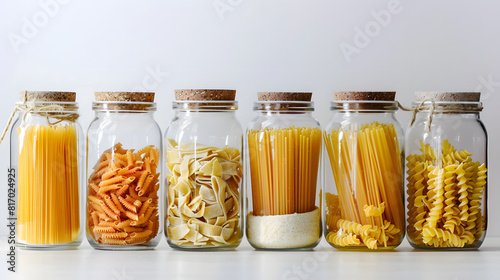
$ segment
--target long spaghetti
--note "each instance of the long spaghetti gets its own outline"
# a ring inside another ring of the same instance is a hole
[[[395,125],[374,122],[368,125],[346,129],[333,130],[330,134],[324,132],[324,138],[338,194],[325,193],[327,211],[326,220],[328,233],[327,240],[337,247],[352,247],[363,246],[372,249],[376,249],[380,246],[398,245],[403,234],[404,220],[404,210],[402,192],[402,182],[403,178],[401,156]]]
[[[248,134],[248,141],[251,171],[252,187],[253,214],[257,216],[274,215],[282,215],[309,212],[315,210],[317,177],[321,148],[321,132],[319,128],[301,128],[292,127],[284,129],[272,129],[250,130]]]
[[[75,125],[59,125],[55,126],[39,125],[18,128],[19,142],[19,179],[18,184],[19,188],[18,199],[18,239],[22,242],[33,245],[51,245],[68,243],[78,238],[80,229],[79,210],[79,196],[77,131]]]

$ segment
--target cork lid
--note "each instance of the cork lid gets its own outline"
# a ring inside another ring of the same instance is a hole
[[[343,92],[334,92],[334,100],[337,101],[394,101],[396,92],[386,92],[366,91],[347,91]]]
[[[76,102],[76,92],[72,92],[50,91],[22,91],[20,94],[20,102],[29,101],[41,101],[70,102]]]
[[[175,92],[175,99],[179,101],[235,101],[236,90],[222,89],[176,89]]]
[[[310,92],[258,92],[258,100],[261,101],[300,101],[309,102],[311,101],[312,93]]]
[[[106,101],[127,102],[154,102],[155,92],[95,92],[95,101]]]
[[[155,110],[156,106],[154,102],[155,92],[95,92],[95,96],[96,102],[104,102],[99,106],[94,106],[94,108],[99,110],[122,111],[142,111]]]
[[[451,102],[479,102],[480,98],[480,92],[415,92],[416,101],[422,101],[427,99],[431,99],[438,102],[440,101]]]

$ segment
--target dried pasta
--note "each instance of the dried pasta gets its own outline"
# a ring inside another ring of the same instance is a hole
[[[77,239],[80,231],[79,202],[78,139],[77,130],[74,125],[64,125],[50,126],[35,125],[19,128],[18,133],[20,146],[18,155],[19,161],[18,200],[17,232],[19,241],[34,245],[51,245],[68,243]]]
[[[460,248],[469,246],[473,247],[482,235],[485,229],[485,216],[480,207],[483,200],[483,195],[486,182],[486,167],[484,163],[472,162],[472,154],[465,150],[459,151],[452,146],[448,140],[442,140],[440,150],[433,149],[429,144],[421,143],[421,154],[412,154],[407,157],[408,226],[407,227],[408,235],[412,242],[421,246],[436,247],[453,247]]]
[[[158,234],[159,228],[158,196],[160,173],[156,172],[159,162],[160,150],[151,145],[145,147],[136,152],[132,149],[124,150],[119,142],[112,148],[103,153],[94,168],[94,172],[89,176],[88,185],[88,225],[90,234],[98,244],[119,246],[143,244],[148,242]],[[143,162],[153,162],[148,170],[144,167]],[[144,185],[147,179],[149,185]]]
[[[248,140],[252,186],[253,215],[261,216],[268,215],[281,215],[310,212],[316,208],[317,177],[321,150],[321,130],[317,128],[301,128],[291,127],[283,129],[276,129],[250,130],[248,134]]]
[[[394,125],[375,122],[350,129],[335,129],[329,134],[324,132],[324,139],[329,158],[338,195],[325,192],[327,240],[336,247],[365,247],[370,249],[389,248],[399,245],[404,232],[404,210],[402,193],[403,179],[401,156],[397,134]]]
[[[240,226],[240,184],[242,177],[241,155],[239,150],[231,147],[217,148],[192,143],[180,144],[169,138],[167,147],[168,187],[167,234],[170,241],[179,246],[187,247],[201,246],[205,247],[216,246],[226,246],[237,243],[241,239]]]

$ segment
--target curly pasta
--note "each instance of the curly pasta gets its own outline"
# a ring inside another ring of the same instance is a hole
[[[472,154],[466,150],[458,151],[447,140],[443,140],[439,152],[431,148],[429,144],[421,144],[420,155],[414,154],[407,156],[407,164],[408,170],[407,174],[408,212],[408,236],[413,243],[421,246],[436,247],[460,247],[473,246],[480,239],[484,231],[484,215],[481,210],[484,188],[486,184],[486,164],[472,161]],[[441,156],[437,159],[435,155]]]
[[[121,144],[117,144],[113,148],[106,151],[102,154],[99,161],[94,167],[94,171],[89,177],[88,203],[89,207],[88,214],[89,232],[94,241],[102,245],[121,246],[147,243],[157,235],[159,230],[158,201],[159,179],[160,173],[156,173],[157,165],[153,166],[149,171],[143,168],[142,162],[159,157],[159,149],[149,145],[138,152],[123,149]],[[140,183],[145,181],[145,177],[152,178],[147,189],[141,189]],[[145,228],[148,223],[152,225],[153,231]],[[135,191],[136,188],[145,191],[138,195]],[[136,238],[134,234],[140,234],[141,238]]]
[[[403,235],[404,221],[404,202],[402,198],[403,174],[403,168],[396,129],[394,125],[373,122],[359,127],[345,127],[333,130],[330,134],[324,132],[324,139],[338,195],[330,193],[325,193],[325,199],[327,210],[327,239],[332,245],[340,247],[356,247],[374,249],[384,249],[393,248],[399,244]],[[352,243],[354,235],[360,240],[359,244]],[[422,173],[422,170],[412,170],[416,173]],[[414,195],[410,199],[415,200]]]

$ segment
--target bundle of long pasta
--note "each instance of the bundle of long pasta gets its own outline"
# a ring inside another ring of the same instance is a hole
[[[248,140],[252,185],[253,215],[261,216],[272,215],[281,215],[310,212],[316,209],[316,203],[317,179],[321,149],[321,130],[317,128],[303,128],[292,127],[281,129],[275,129],[249,130],[248,135]]]
[[[432,149],[430,145],[421,143],[421,155],[414,154],[407,156],[408,206],[408,235],[412,242],[421,246],[438,247],[461,247],[474,246],[485,230],[485,217],[481,210],[487,170],[484,163],[473,162],[471,158],[472,154],[465,150],[459,151],[452,146],[448,140],[443,140],[440,149]]]
[[[204,247],[221,246],[227,246],[238,243],[241,239],[240,222],[240,194],[239,190],[242,174],[241,156],[239,149],[228,147],[220,148],[206,146],[194,143],[180,144],[169,138],[167,150],[167,165],[170,172],[167,176],[168,180],[168,195],[167,232],[169,240],[175,244],[183,247],[198,246]]]
[[[370,249],[385,248],[390,248],[399,244],[403,235],[404,219],[404,210],[402,193],[403,181],[401,154],[397,134],[394,125],[375,122],[368,125],[363,125],[358,128],[333,130],[331,134],[323,133],[338,195],[330,193],[325,193],[327,211],[326,218],[328,242],[337,247],[366,247]]]
[[[88,196],[87,207],[89,232],[97,243],[105,245],[126,245],[147,243],[157,235],[159,230],[158,201],[159,180],[160,174],[157,170],[160,160],[160,150],[152,146],[147,146],[136,152],[132,149],[124,150],[119,142],[111,149],[104,152],[101,156],[88,180]]]
[[[18,203],[19,207],[17,220],[18,238],[21,242],[34,245],[63,244],[76,240],[79,235],[80,226],[79,211],[79,199],[77,130],[74,125],[64,125],[50,126],[35,125],[20,128],[18,129],[20,147],[18,156],[19,160]]]

